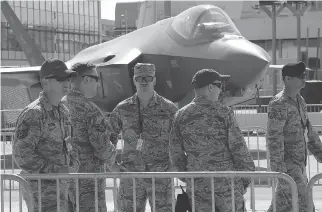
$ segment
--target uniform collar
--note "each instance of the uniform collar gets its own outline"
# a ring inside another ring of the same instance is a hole
[[[154,91],[153,96],[148,105],[150,106],[154,106],[155,105],[160,104],[161,100],[160,102],[161,97]],[[136,92],[132,97],[130,101],[130,103],[136,105],[138,102],[138,97]]]
[[[69,88],[68,95],[72,95],[78,97],[85,97],[83,93],[78,90],[70,89]]]
[[[194,98],[193,101],[194,102],[202,103],[207,104],[213,104],[217,103],[210,100],[205,96],[198,96]]]
[[[284,95],[293,100],[297,100],[298,96],[299,96],[299,93],[297,93],[293,98],[284,86],[282,93],[283,92]]]
[[[50,111],[54,109],[55,108],[57,108],[57,106],[55,106],[50,103],[48,98],[46,94],[42,91],[41,91],[39,95],[39,99],[40,103],[41,103],[46,111]]]

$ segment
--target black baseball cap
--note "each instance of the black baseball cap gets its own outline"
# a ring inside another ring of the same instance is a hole
[[[297,63],[289,63],[285,65],[284,66],[282,69],[282,76],[286,76],[295,77],[301,76],[306,70],[306,66],[304,62],[301,61]]]
[[[218,82],[225,82],[229,80],[231,76],[229,75],[222,75],[220,74],[216,71],[212,69],[201,69],[193,76],[192,81],[191,83],[194,88],[201,88],[206,86],[217,81]]]
[[[41,66],[40,72],[39,73],[40,79],[51,77],[57,77],[62,78],[60,77],[65,77],[73,75],[77,75],[78,74],[74,71],[67,68],[66,64],[62,61],[58,59],[57,59],[49,58],[51,59],[47,59]]]

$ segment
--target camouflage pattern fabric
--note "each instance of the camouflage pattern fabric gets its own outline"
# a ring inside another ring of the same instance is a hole
[[[157,178],[155,181],[155,205],[156,211],[164,212],[165,211],[169,212],[172,210],[171,191],[171,179],[166,179]],[[136,181],[136,212],[144,212],[147,200],[149,198],[149,205],[153,208],[153,201],[152,179],[140,179]],[[118,201],[120,204],[120,208],[119,206],[120,211],[128,212],[129,211],[134,211],[133,206],[133,179],[122,179],[120,183],[120,187],[119,192]]]
[[[80,162],[79,173],[100,173],[104,172],[104,164],[106,163],[110,165],[114,164],[116,153],[114,145],[110,141],[110,132],[107,121],[102,112],[96,105],[84,96],[80,91],[70,90],[66,96],[62,98],[62,103],[68,107],[71,113],[71,120],[74,131],[74,136],[75,146],[77,146],[79,150],[79,156]],[[95,181],[84,179],[79,180],[79,194],[80,212],[95,211]],[[105,179],[97,180],[98,190],[98,211],[100,212],[107,211],[106,206],[105,190],[106,184]],[[71,201],[76,202],[76,186],[74,182],[71,185],[70,191]]]
[[[68,109],[63,104],[56,107],[50,104],[45,94],[41,91],[39,98],[27,106],[18,117],[17,122],[13,147],[13,156],[17,165],[22,169],[22,173],[37,174],[57,173],[62,166],[68,165],[76,172],[79,166],[78,155],[77,148],[73,144],[72,139],[70,117]],[[41,209],[46,212],[57,211],[56,184],[56,180],[41,180]],[[69,181],[60,181],[60,211],[67,211],[67,190],[69,186]],[[33,193],[35,211],[38,211],[38,182],[34,180],[29,180],[30,185]],[[65,139],[66,144],[63,143]],[[66,147],[64,151],[64,146]]]
[[[288,95],[287,91],[285,89],[271,99],[268,108],[267,139],[268,150],[270,155],[270,165],[272,171],[281,172],[285,173],[291,176],[297,184],[298,188],[300,212],[306,211],[307,207],[306,187],[308,180],[305,172],[307,161],[307,146],[304,135],[307,119],[307,113],[306,104],[303,98],[298,94],[294,99]],[[279,180],[276,191],[276,207],[277,211],[284,211],[282,212],[292,211],[291,204],[292,202],[290,185],[283,180]],[[272,204],[268,210],[272,212]]]
[[[178,111],[175,116],[170,136],[170,142],[169,151],[172,164],[180,171],[255,171],[255,166],[252,157],[246,145],[244,138],[235,118],[232,110],[218,102],[213,102],[202,96],[198,96],[190,103]],[[210,179],[195,178],[195,191],[196,211],[211,211],[211,188]],[[214,178],[214,189],[215,195],[220,211],[231,211],[231,191],[230,193],[231,181],[229,178]],[[250,178],[234,178],[235,186],[236,207],[237,211],[243,211],[243,195],[250,183]],[[187,182],[188,188],[192,186],[189,179]],[[181,180],[186,181],[186,179]]]
[[[146,107],[141,109],[141,113],[143,117],[143,130],[142,137],[144,143],[141,151],[135,149],[140,135],[139,124],[138,99],[137,94],[136,94],[118,104],[111,114],[109,119],[111,128],[116,135],[121,132],[124,142],[124,149],[121,157],[123,170],[134,172],[160,172],[167,171],[170,166],[170,161],[168,152],[169,140],[169,134],[173,117],[177,109],[175,104],[154,92],[154,96]],[[133,206],[131,202],[132,194],[129,187],[124,187],[126,180],[121,180],[120,189],[120,195],[123,197],[121,203],[121,208],[125,209]],[[156,211],[171,211],[171,203],[168,210],[164,210],[157,207],[167,204],[161,201],[167,201],[163,197],[170,193],[165,189],[157,193],[156,199],[161,202],[157,206]],[[145,184],[138,184],[137,187],[138,191],[146,191],[142,193],[149,193],[150,187]],[[158,186],[165,187],[169,187],[170,181],[165,180]],[[142,195],[138,201],[141,202],[146,202],[147,195]]]

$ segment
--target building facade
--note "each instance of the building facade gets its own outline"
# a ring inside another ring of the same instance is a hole
[[[202,4],[213,4],[223,9],[232,19],[238,29],[244,37],[260,46],[264,49],[272,56],[272,21],[265,12],[258,8],[258,1],[171,1],[171,16],[175,16],[185,10],[191,7]],[[301,37],[300,46],[302,54],[301,59],[307,63],[313,69],[321,69],[321,67],[315,67],[316,60],[322,61],[322,39],[318,37],[318,30],[322,28],[322,1],[312,1],[315,3],[309,7],[301,18]],[[277,18],[276,23],[276,64],[282,64],[297,61],[297,27],[296,18],[288,8],[284,8],[281,13]],[[140,2],[136,5],[133,3],[116,3],[116,12],[122,13],[126,10],[131,12],[129,17],[132,21],[133,26],[138,17],[139,12],[138,10]],[[264,88],[261,92],[261,95],[272,95],[273,91],[273,72],[268,72],[264,80]],[[156,1],[154,6],[156,18],[157,21],[164,19],[164,1]],[[121,17],[115,13],[115,27],[124,33],[124,28],[121,24]],[[282,89],[283,85],[280,73],[278,73],[277,82],[278,91]],[[321,72],[319,72],[319,79],[322,80]],[[314,62],[309,63],[310,60]]]
[[[8,1],[11,7],[27,31],[41,51],[45,58],[56,57],[66,61],[70,59],[81,50],[95,44],[100,43],[101,39],[100,35],[100,13],[101,15],[100,1],[44,1]],[[3,14],[1,12],[1,66],[29,66],[28,62],[8,24]]]
[[[114,30],[115,22],[114,20],[102,19],[101,20],[101,28],[102,42],[105,42],[110,40],[114,38]]]

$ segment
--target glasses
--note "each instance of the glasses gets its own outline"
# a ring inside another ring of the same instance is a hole
[[[144,76],[146,77],[138,76],[140,77],[135,77],[135,79],[138,83],[147,82],[152,82],[154,78],[153,76]]]
[[[222,89],[222,83],[210,83],[215,86],[216,86],[221,89]]]
[[[97,83],[99,81],[99,77],[94,75],[85,75],[81,77],[89,77],[95,79]]]
[[[51,76],[49,77],[44,78],[47,79],[54,79],[59,82],[64,82],[69,80],[71,78],[69,76],[65,77]]]

